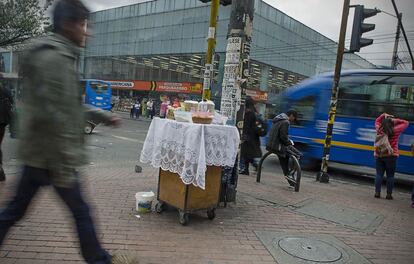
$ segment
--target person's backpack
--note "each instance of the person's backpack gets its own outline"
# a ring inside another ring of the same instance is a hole
[[[268,130],[268,126],[265,120],[259,116],[257,116],[256,121],[256,133],[258,136],[263,137],[267,135]]]
[[[388,137],[389,136],[385,134],[381,134],[376,136],[374,147],[376,153],[378,157],[388,157],[393,155],[393,150],[390,144]]]

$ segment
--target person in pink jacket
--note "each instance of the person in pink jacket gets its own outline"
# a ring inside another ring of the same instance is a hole
[[[386,199],[393,200],[392,193],[394,186],[394,176],[396,168],[397,159],[399,155],[398,143],[400,136],[408,126],[409,122],[405,120],[396,118],[393,116],[386,113],[383,113],[376,119],[375,124],[377,135],[387,135],[390,144],[392,148],[393,152],[390,156],[382,157],[378,156],[377,152],[374,153],[376,160],[376,167],[375,190],[375,198],[380,198],[382,181],[385,171],[387,176],[387,192]]]
[[[167,99],[164,99],[162,103],[161,102],[160,111],[160,118],[166,118],[168,106],[169,106],[169,101],[168,103]]]

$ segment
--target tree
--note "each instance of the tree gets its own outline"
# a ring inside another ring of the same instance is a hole
[[[45,15],[47,9],[53,0],[44,0],[39,2],[39,0],[0,0],[0,47],[11,46],[19,44],[33,37],[39,36],[44,33],[44,28],[49,24],[48,19]]]

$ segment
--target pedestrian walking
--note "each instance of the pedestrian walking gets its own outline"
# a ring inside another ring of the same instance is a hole
[[[115,107],[118,105],[119,101],[119,97],[117,96],[112,96],[111,99],[111,112],[114,112],[115,111]]]
[[[281,113],[274,118],[272,127],[269,133],[269,139],[267,144],[266,149],[273,152],[277,155],[284,175],[290,185],[294,186],[295,183],[290,180],[289,173],[289,156],[286,151],[288,146],[293,145],[289,138],[289,130],[290,124],[295,123],[299,114],[294,110],[290,110],[285,113]]]
[[[131,259],[120,262],[118,256],[112,257],[107,251],[103,249],[98,239],[88,205],[84,200],[81,190],[81,185],[77,168],[86,163],[85,156],[83,127],[86,114],[91,116],[107,125],[116,126],[120,125],[120,119],[111,113],[95,108],[82,107],[81,94],[79,87],[78,70],[76,66],[80,55],[80,47],[84,47],[85,40],[87,35],[87,20],[89,12],[80,0],[59,0],[56,4],[53,11],[53,21],[54,33],[37,43],[28,53],[22,66],[23,81],[22,128],[19,135],[21,143],[19,147],[20,158],[23,164],[23,172],[14,197],[0,214],[0,245],[2,244],[9,229],[23,217],[32,199],[41,186],[53,185],[54,189],[70,210],[74,218],[76,224],[82,255],[86,262],[95,264],[124,263],[137,263]]]
[[[374,154],[376,161],[375,195],[373,196],[376,198],[380,198],[381,189],[383,177],[385,172],[387,176],[387,192],[386,199],[391,200],[393,199],[392,194],[394,186],[394,177],[398,156],[399,156],[398,143],[400,136],[408,126],[409,122],[405,120],[396,118],[393,116],[383,112],[376,120],[375,125],[377,135],[375,142],[375,149]]]
[[[150,118],[153,119],[155,113],[155,109],[153,108],[155,108],[154,103],[152,100],[153,99],[149,99],[147,103],[147,108]]]
[[[130,110],[130,118],[133,119],[135,115],[135,104],[133,103]]]
[[[134,107],[135,109],[134,113],[135,115],[135,119],[139,119],[140,114],[141,110],[141,103],[140,105],[139,101],[138,99],[135,103]]]
[[[141,101],[141,105],[142,115],[143,117],[148,118],[147,107],[147,103],[146,99],[142,99]]]
[[[257,159],[262,156],[262,152],[260,146],[260,138],[257,132],[257,112],[254,103],[253,99],[251,97],[247,97],[245,103],[245,112],[243,129],[242,134],[242,140],[240,156],[239,169],[239,174],[249,175],[249,164],[252,163],[254,167],[257,167]]]
[[[167,100],[168,99],[164,99],[160,106],[160,118],[165,118],[166,116],[167,111],[169,104]]]
[[[6,179],[2,161],[3,161],[2,156],[2,152],[1,147],[3,139],[5,134],[6,126],[11,124],[12,114],[13,98],[11,93],[7,88],[3,86],[1,82],[2,78],[1,74],[0,77],[0,182],[5,181]]]

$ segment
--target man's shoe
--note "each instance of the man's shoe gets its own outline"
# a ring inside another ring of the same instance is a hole
[[[0,182],[7,180],[6,179],[4,171],[2,167],[0,167]]]
[[[374,198],[375,197],[376,198],[380,198],[381,196],[380,197],[380,192],[375,192]]]
[[[139,264],[137,258],[129,255],[123,254],[115,254],[112,258],[111,264]]]
[[[292,176],[285,176],[285,177],[288,182],[288,184],[292,187],[293,187],[297,184],[296,183],[293,178]]]
[[[388,200],[393,200],[392,194],[391,193],[387,193],[386,198]]]
[[[411,207],[414,208],[414,202],[412,202]]]

